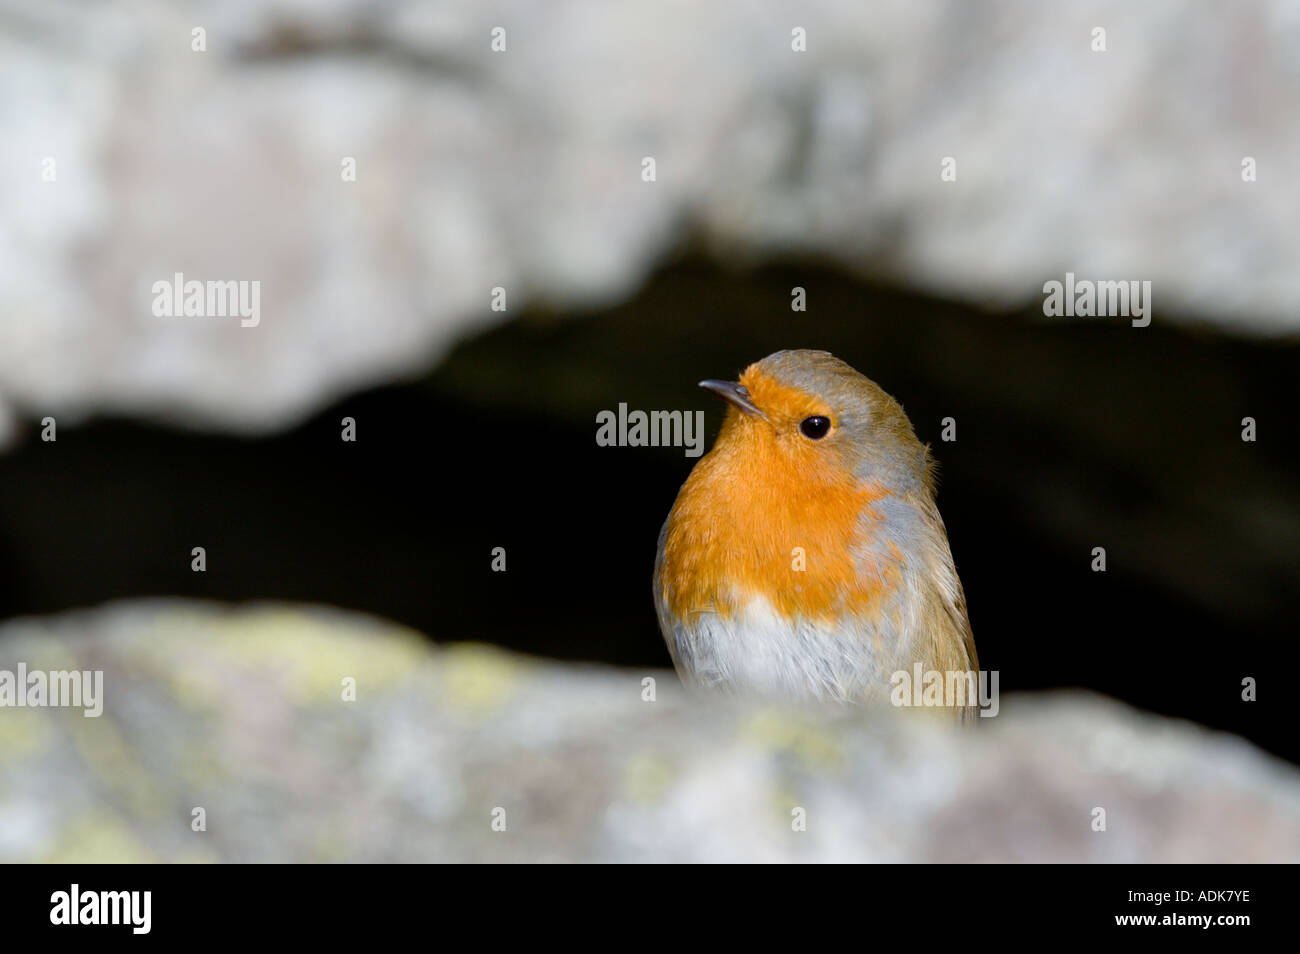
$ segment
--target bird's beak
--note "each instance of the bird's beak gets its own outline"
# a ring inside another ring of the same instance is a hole
[[[742,385],[738,383],[719,380],[706,380],[699,382],[699,386],[716,394],[732,404],[748,415],[766,419],[765,415],[753,402],[748,390]]]

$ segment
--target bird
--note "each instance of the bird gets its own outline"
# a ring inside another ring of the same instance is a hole
[[[706,380],[698,384],[729,403],[713,448],[697,461],[680,490],[659,535],[652,588],[660,627],[678,675],[689,688],[790,703],[818,702],[868,706],[898,699],[899,673],[969,673],[978,679],[978,660],[963,591],[936,501],[935,463],[898,402],[856,369],[826,351],[785,349],[748,366],[736,381]],[[969,721],[978,702],[968,697],[933,697],[949,717]]]

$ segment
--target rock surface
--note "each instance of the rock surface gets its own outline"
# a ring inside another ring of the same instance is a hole
[[[976,730],[956,733],[898,714],[869,723],[839,713],[717,706],[683,696],[671,673],[559,666],[480,647],[433,648],[421,635],[364,617],[321,608],[267,605],[236,608],[169,601],[129,603],[0,625],[0,670],[100,669],[104,674],[104,712],[96,719],[71,709],[0,708],[0,861],[880,861],[1293,862],[1300,859],[1300,773],[1236,738],[1144,714],[1093,695],[1010,696]],[[356,679],[356,701],[341,701],[344,678]],[[656,702],[642,701],[645,678],[657,680]],[[205,809],[206,832],[190,828],[195,807]],[[1091,830],[1097,807],[1106,809],[1106,831]],[[805,811],[806,831],[792,831],[793,811]],[[504,810],[505,831],[492,830],[497,809]]]
[[[286,426],[343,392],[425,368],[458,339],[535,303],[569,310],[622,298],[688,238],[734,261],[802,253],[937,294],[1013,309],[1041,299],[1043,281],[1064,276],[1152,280],[1157,320],[1191,319],[1241,332],[1286,333],[1300,322],[1300,192],[1290,171],[1300,165],[1300,18],[1285,0],[1240,2],[1227,20],[1202,3],[1106,0],[1078,10],[1024,0],[861,3],[811,0],[795,10],[770,0],[735,8],[673,0],[644,6],[505,0],[460,4],[224,0],[31,4],[2,0],[0,25],[0,439],[14,415],[73,417],[103,409],[254,432]],[[180,273],[193,280],[262,281],[262,322],[254,329],[223,319],[160,319],[151,314],[152,283]],[[507,289],[509,312],[488,309],[495,286]],[[957,181],[939,181],[943,157],[956,159]],[[656,182],[641,181],[642,157],[656,158]],[[505,27],[506,51],[492,53],[490,30]],[[1254,157],[1259,181],[1242,182],[1241,162]],[[807,30],[807,53],[791,50],[794,28]],[[1107,30],[1107,52],[1091,51],[1096,26]],[[356,182],[342,181],[344,158],[356,159]],[[205,29],[206,52],[192,50],[194,28]]]

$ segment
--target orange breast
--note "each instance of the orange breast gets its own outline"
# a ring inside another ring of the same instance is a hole
[[[680,493],[668,521],[660,582],[665,603],[680,618],[704,610],[730,617],[755,596],[763,596],[780,615],[821,620],[868,608],[897,583],[898,570],[869,560],[864,555],[864,537],[870,534],[872,503],[887,495],[880,487],[860,484],[853,475],[837,469],[837,459],[820,449],[778,439],[769,425],[730,413],[714,449],[696,465]]]

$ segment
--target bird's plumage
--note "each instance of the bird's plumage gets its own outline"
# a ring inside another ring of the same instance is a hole
[[[826,352],[786,351],[749,366],[739,383],[751,409],[730,406],[714,448],[694,466],[660,534],[653,589],[661,627],[678,671],[687,683],[728,692],[795,700],[812,699],[865,704],[889,698],[892,674],[920,663],[925,671],[962,672],[979,669],[965,602],[935,498],[932,462],[899,405],[874,383]],[[833,426],[823,439],[809,440],[799,428],[809,416],[828,416]]]

